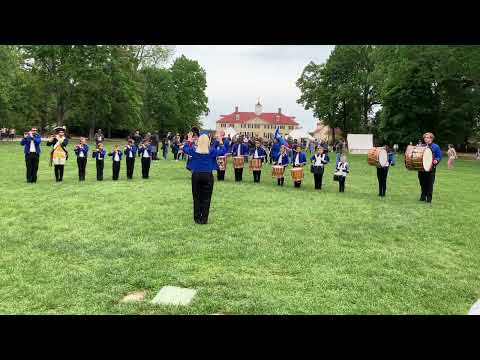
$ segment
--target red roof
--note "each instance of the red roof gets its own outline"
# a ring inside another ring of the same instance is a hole
[[[258,115],[254,112],[236,112],[226,115],[221,115],[221,118],[216,123],[223,123],[240,124],[245,123],[249,120],[253,118],[257,117],[267,122],[272,124],[285,125],[294,125],[298,126],[299,125],[294,119],[296,118],[293,116],[287,116],[283,114],[275,113],[262,113]],[[239,120],[236,120],[237,113],[239,116]],[[279,116],[277,121],[277,115]]]

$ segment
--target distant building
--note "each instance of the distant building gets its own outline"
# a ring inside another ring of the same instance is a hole
[[[284,135],[299,127],[299,124],[295,121],[295,117],[286,115],[281,112],[281,108],[279,108],[277,112],[263,112],[263,107],[259,100],[255,106],[255,112],[240,112],[237,105],[235,111],[227,115],[221,115],[220,119],[216,121],[216,129],[217,133],[230,127],[234,129],[239,135],[245,135],[251,137],[258,137],[266,139],[272,139],[274,135],[276,128],[280,127],[280,132]]]
[[[313,131],[312,135],[315,139],[319,141],[323,139],[324,140],[328,143],[330,143],[333,141],[332,134],[332,130],[328,125],[324,124],[322,120],[317,121],[317,128]],[[341,129],[337,128],[335,128],[335,139],[343,138],[342,137],[343,135]]]

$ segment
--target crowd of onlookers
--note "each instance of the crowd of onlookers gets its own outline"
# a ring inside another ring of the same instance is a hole
[[[11,139],[9,140],[13,141],[16,135],[16,130],[13,128],[7,128],[3,127],[5,128],[0,128],[0,139],[1,141]]]

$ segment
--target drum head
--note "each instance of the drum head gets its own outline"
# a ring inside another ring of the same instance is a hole
[[[378,159],[380,166],[384,167],[388,166],[388,155],[386,150],[385,149],[381,149],[379,152]]]
[[[433,154],[430,148],[426,148],[424,151],[423,156],[423,167],[425,171],[430,171],[432,170],[433,162]]]

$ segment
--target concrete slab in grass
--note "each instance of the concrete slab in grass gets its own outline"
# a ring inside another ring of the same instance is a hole
[[[153,304],[162,305],[189,305],[192,301],[198,290],[193,289],[183,288],[172,286],[163,286],[152,301]]]
[[[479,300],[475,303],[474,303],[470,310],[468,314],[471,315],[480,315],[480,300]]]

